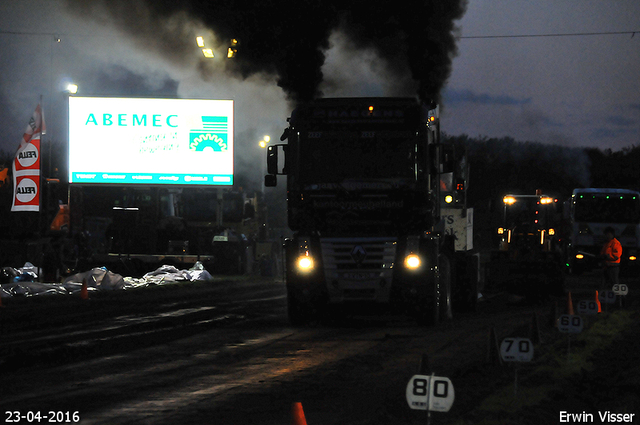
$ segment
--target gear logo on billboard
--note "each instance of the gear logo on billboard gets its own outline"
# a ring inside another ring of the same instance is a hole
[[[196,151],[202,151],[225,152],[228,150],[228,117],[224,116],[202,116],[202,129],[191,129],[189,135],[189,149]]]
[[[37,185],[35,181],[29,178],[23,178],[18,184],[16,188],[16,198],[19,202],[24,203],[30,203],[38,194],[38,189]]]
[[[20,165],[24,168],[30,167],[35,164],[38,159],[38,151],[37,147],[30,143],[22,150],[22,151],[18,153],[17,158]]]

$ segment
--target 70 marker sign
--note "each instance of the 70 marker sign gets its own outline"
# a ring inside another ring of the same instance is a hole
[[[534,351],[532,341],[526,338],[505,338],[502,342],[500,348],[500,353],[503,361],[522,362],[529,362],[533,359]]]

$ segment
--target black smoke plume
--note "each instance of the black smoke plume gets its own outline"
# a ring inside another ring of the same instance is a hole
[[[180,55],[193,51],[193,38],[186,36],[184,28],[176,25],[175,16],[187,16],[200,22],[213,31],[219,41],[239,39],[238,54],[226,67],[243,78],[262,73],[276,76],[278,84],[293,102],[302,102],[321,96],[322,68],[331,32],[338,28],[348,35],[356,47],[373,49],[384,62],[398,94],[406,95],[409,91],[416,92],[423,101],[436,102],[440,101],[440,92],[451,72],[451,62],[456,53],[456,46],[454,21],[462,17],[466,7],[466,0],[427,0],[416,2],[403,2],[348,0],[300,0],[294,1],[272,0],[245,1],[221,0],[66,0],[71,11],[94,19],[102,15],[141,42],[180,61]],[[205,74],[208,70],[204,65],[201,69]]]

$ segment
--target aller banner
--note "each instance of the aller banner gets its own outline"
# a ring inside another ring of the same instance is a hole
[[[40,170],[41,166],[40,155],[40,143],[41,135],[46,133],[46,129],[44,117],[39,103],[26,129],[12,165],[14,190],[14,197],[11,211],[39,211],[40,197]]]

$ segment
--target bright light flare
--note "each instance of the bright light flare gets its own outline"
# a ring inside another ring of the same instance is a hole
[[[202,51],[205,58],[214,58],[214,53],[213,53],[212,49],[207,48],[203,48]]]
[[[584,259],[584,255],[582,254],[576,254],[575,258],[578,259]]]
[[[75,84],[70,83],[70,84],[67,85],[66,89],[68,93],[72,94],[76,94],[78,90],[78,86]]]
[[[205,45],[204,40],[202,36],[197,36],[196,39],[197,46],[201,48],[204,48]]]
[[[447,204],[449,204],[453,202],[453,196],[451,195],[446,195],[444,199]]]
[[[553,199],[548,197],[543,197],[545,198],[541,198],[540,201],[541,204],[549,204],[553,203]]]
[[[314,267],[314,263],[313,258],[307,255],[303,255],[298,258],[297,265],[299,270],[302,271],[307,272],[311,271]]]
[[[420,257],[418,255],[414,254],[409,254],[405,259],[404,263],[407,268],[411,269],[415,269],[419,267],[420,267],[421,263]]]
[[[516,204],[516,198],[512,196],[506,196],[503,198],[503,202],[508,205],[513,205],[515,202]]]

